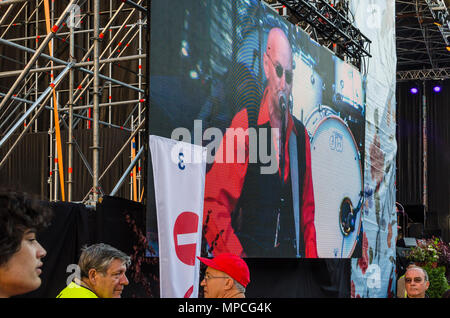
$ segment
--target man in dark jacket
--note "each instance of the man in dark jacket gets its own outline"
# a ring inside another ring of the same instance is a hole
[[[206,177],[204,210],[205,236],[215,255],[226,252],[241,256],[256,257],[317,257],[316,234],[314,223],[314,197],[311,170],[311,159],[309,139],[304,125],[291,115],[289,104],[293,83],[293,65],[292,50],[286,34],[279,28],[272,28],[268,34],[266,50],[263,59],[263,65],[267,82],[260,105],[257,121],[253,123],[249,119],[248,109],[244,108],[234,116],[230,127],[222,139],[213,164]],[[264,162],[261,158],[261,149],[264,145],[276,153],[274,162]],[[256,132],[256,141],[250,138],[250,129]],[[272,173],[266,173],[274,163],[277,169]],[[255,146],[259,157],[254,160]],[[237,137],[238,144],[233,143]]]

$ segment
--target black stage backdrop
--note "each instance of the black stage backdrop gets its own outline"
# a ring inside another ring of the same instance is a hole
[[[49,182],[50,174],[54,168],[54,163],[50,164],[49,157],[49,136],[47,132],[39,132],[35,133],[27,133],[11,154],[4,166],[0,170],[0,184],[4,187],[9,187],[38,195],[41,200],[49,200],[50,187]],[[72,201],[81,202],[92,186],[92,177],[82,158],[84,157],[90,166],[92,162],[92,129],[79,129],[74,131],[73,135],[75,143],[73,149],[73,192]],[[108,128],[100,128],[100,142],[99,169],[101,174],[106,168],[130,136],[130,132],[124,130]],[[125,150],[101,180],[100,185],[105,194],[109,194],[131,161],[129,151]],[[68,138],[68,130],[61,130],[65,177],[67,181],[68,161],[68,147],[66,142]],[[128,185],[130,180],[129,175],[116,195],[123,197],[129,197],[130,189]],[[18,136],[13,135],[0,150],[0,159],[6,154],[12,144]],[[67,183],[65,188],[67,200]],[[58,193],[60,192],[58,177]]]
[[[431,230],[436,229],[441,230],[441,236],[446,242],[450,241],[450,183],[450,111],[449,106],[450,102],[450,80],[438,81],[442,88],[441,92],[435,93],[433,89],[435,81],[425,81],[426,110],[427,122],[427,178],[428,206],[426,227]],[[397,84],[397,141],[398,145],[397,160],[397,201],[404,205],[422,205],[423,177],[422,177],[424,149],[422,143],[422,118],[423,114],[422,105],[423,86],[422,82],[403,82]],[[410,94],[410,88],[414,86],[419,89],[419,93],[415,95]]]
[[[75,272],[67,266],[77,263],[80,254],[80,250],[83,245],[101,242],[107,243],[127,253],[132,259],[132,264],[127,274],[130,284],[124,289],[123,298],[159,298],[159,264],[157,258],[148,258],[144,257],[147,244],[145,237],[145,205],[121,198],[105,196],[95,211],[90,209],[81,204],[59,202],[51,204],[54,214],[52,225],[43,232],[38,234],[38,240],[47,251],[47,255],[44,260],[41,287],[35,291],[16,298],[54,298],[66,285],[66,280]],[[322,297],[339,298],[350,297],[350,259],[247,259],[251,275],[251,282],[247,289],[247,297],[262,298]]]

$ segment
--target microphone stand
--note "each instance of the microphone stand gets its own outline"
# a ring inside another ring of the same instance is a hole
[[[282,183],[284,186],[284,175],[285,157],[285,153],[286,131],[286,113],[287,107],[286,102],[286,98],[284,94],[280,94],[279,100],[279,104],[281,109],[281,143],[279,151],[280,151],[280,163],[281,177]]]
[[[281,211],[285,204],[284,191],[285,191],[284,186],[284,178],[285,156],[285,151],[286,129],[286,108],[287,110],[286,99],[284,93],[279,93],[279,104],[281,111],[281,142],[279,147],[280,157],[279,163],[280,168],[281,182],[281,189],[280,206],[277,212],[277,224],[275,236],[274,247],[278,247],[279,243],[278,235],[280,230],[280,217]]]

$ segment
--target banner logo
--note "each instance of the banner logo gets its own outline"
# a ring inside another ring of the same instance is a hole
[[[184,160],[183,161],[184,157],[184,154],[181,152],[180,152],[178,157],[179,161],[178,166],[180,170],[184,170],[185,169]]]
[[[174,241],[175,248],[176,254],[180,261],[187,265],[192,266],[195,264],[195,256],[197,243],[198,229],[199,216],[192,212],[183,212],[176,219],[173,231]]]

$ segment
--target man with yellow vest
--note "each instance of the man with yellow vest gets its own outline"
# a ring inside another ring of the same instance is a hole
[[[57,298],[120,298],[124,288],[129,282],[125,274],[127,267],[130,263],[130,257],[113,247],[104,243],[100,243],[83,248],[78,265],[80,269],[81,278],[76,278],[65,288],[60,292]]]

